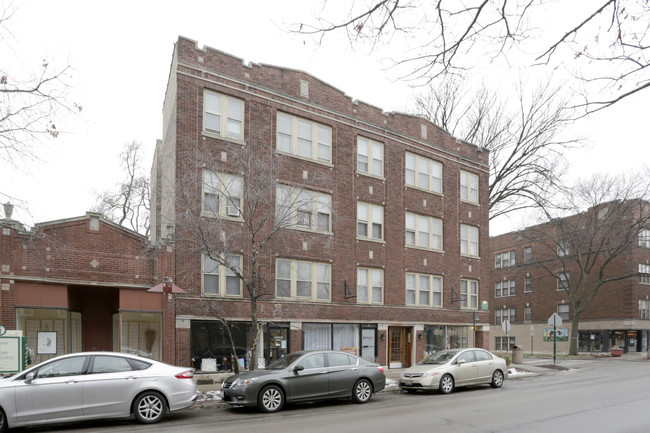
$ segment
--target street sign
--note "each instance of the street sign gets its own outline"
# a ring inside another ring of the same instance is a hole
[[[562,326],[562,318],[556,313],[554,313],[549,317],[548,321],[548,325],[551,326],[558,326],[556,327]]]
[[[511,324],[510,323],[507,319],[502,322],[502,328],[506,335],[508,334],[511,328]]]

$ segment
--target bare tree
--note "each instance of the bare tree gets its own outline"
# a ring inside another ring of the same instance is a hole
[[[306,176],[289,168],[285,169],[282,156],[274,155],[265,144],[230,145],[225,152],[227,162],[206,154],[182,155],[179,160],[187,158],[191,161],[187,167],[182,169],[176,192],[175,236],[177,247],[194,264],[200,257],[202,269],[208,272],[219,267],[226,272],[225,294],[239,294],[240,283],[244,291],[244,299],[249,303],[251,323],[255,338],[250,348],[251,355],[255,358],[259,335],[258,305],[261,300],[275,297],[275,284],[261,270],[272,256],[273,242],[281,243],[282,238],[290,228],[331,227],[331,203],[322,191],[323,181],[316,171]],[[224,309],[218,308],[219,320],[224,323]],[[249,362],[249,368],[254,371],[256,362]],[[196,267],[189,265],[189,274]],[[186,275],[182,278],[193,278],[195,275]]]
[[[42,137],[57,138],[61,132],[58,122],[63,115],[81,111],[81,105],[67,101],[71,68],[67,66],[57,71],[48,59],[42,60],[30,71],[21,70],[20,65],[25,62],[34,63],[29,60],[18,57],[19,50],[10,46],[9,39],[10,32],[7,25],[13,15],[13,8],[2,8],[0,12],[0,39],[5,57],[0,68],[0,161],[16,168],[23,165],[24,161],[37,158],[36,145]],[[13,61],[10,55],[15,55],[19,60]]]
[[[150,227],[149,190],[150,180],[142,166],[143,151],[141,143],[133,141],[124,145],[121,155],[121,164],[124,171],[124,180],[117,186],[117,190],[102,193],[98,195],[97,202],[92,211],[101,213],[108,219],[118,224],[147,236],[149,235]]]
[[[635,262],[627,260],[638,245],[643,231],[650,229],[650,203],[648,197],[650,186],[647,182],[638,182],[645,177],[616,177],[596,176],[580,183],[574,188],[567,188],[557,208],[542,207],[545,223],[525,230],[522,235],[538,245],[532,265],[543,269],[545,274],[558,284],[558,289],[566,293],[571,310],[572,324],[569,354],[574,356],[578,350],[578,331],[581,317],[598,293],[606,287],[611,288],[616,283],[640,275]]]
[[[369,42],[373,47],[379,43],[393,43],[398,36],[409,37],[408,47],[403,57],[394,59],[396,66],[405,66],[411,70],[405,76],[426,83],[442,75],[461,72],[485,60],[504,59],[511,64],[526,58],[527,66],[546,65],[552,69],[562,68],[580,80],[585,87],[582,101],[575,104],[591,112],[607,107],[633,94],[650,87],[650,45],[648,41],[648,23],[650,19],[650,4],[645,0],[602,0],[598,2],[571,2],[532,0],[472,0],[468,1],[442,0],[423,2],[416,0],[386,0],[356,1],[351,4],[346,15],[342,16],[340,7],[324,0],[323,7],[314,23],[302,23],[296,29],[298,33],[315,35],[321,43],[326,34],[333,32],[345,32],[353,45]]]
[[[489,205],[491,219],[519,210],[536,207],[560,185],[565,163],[562,152],[578,144],[579,139],[566,136],[566,130],[572,121],[566,101],[559,95],[559,91],[546,84],[535,89],[529,94],[524,94],[524,85],[519,86],[516,104],[499,97],[499,93],[484,86],[475,92],[467,92],[462,85],[462,81],[448,77],[441,86],[430,86],[428,93],[416,100],[417,108],[423,115],[455,136],[490,151]]]

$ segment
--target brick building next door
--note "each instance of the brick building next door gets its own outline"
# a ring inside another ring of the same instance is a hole
[[[389,368],[406,368],[411,366],[412,333],[412,328],[408,327],[389,327],[388,331],[389,337]]]

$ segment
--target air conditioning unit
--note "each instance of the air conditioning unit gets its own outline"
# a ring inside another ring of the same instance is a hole
[[[237,217],[239,216],[239,211],[237,207],[235,206],[226,206],[226,213],[228,216]]]

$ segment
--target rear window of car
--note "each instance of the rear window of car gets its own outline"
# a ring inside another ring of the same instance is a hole
[[[90,372],[92,374],[111,373],[141,370],[147,368],[150,364],[141,361],[114,356],[95,356],[92,369]]]
[[[474,351],[475,356],[477,361],[487,361],[492,359],[491,355],[489,353],[482,351],[478,350],[480,351]]]
[[[356,365],[356,358],[353,357],[344,353],[327,353],[329,365],[331,367],[341,366]]]

